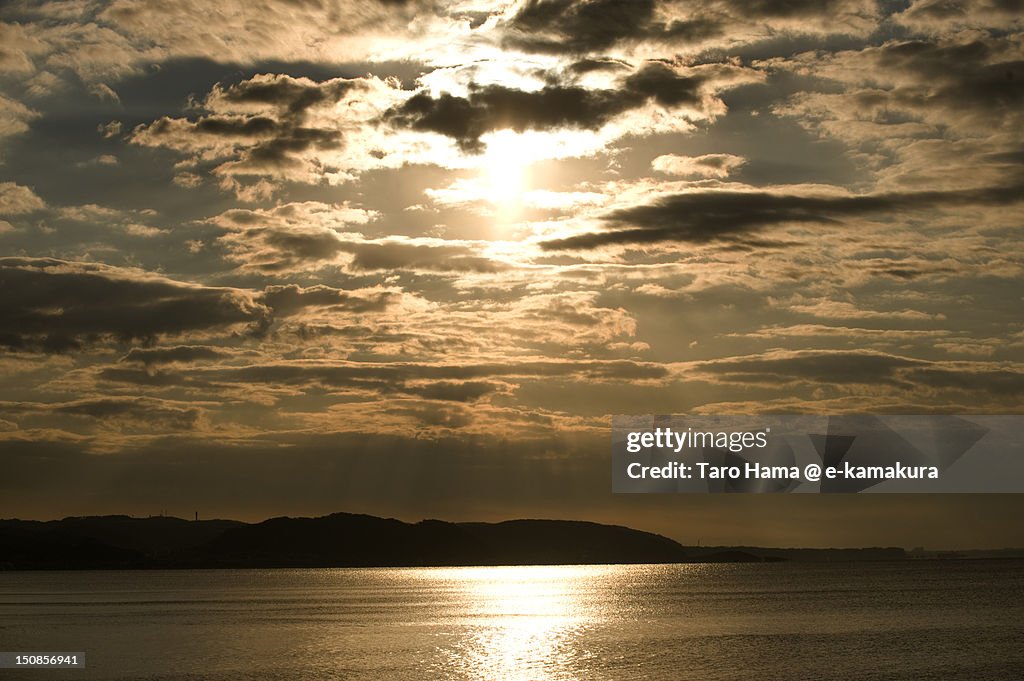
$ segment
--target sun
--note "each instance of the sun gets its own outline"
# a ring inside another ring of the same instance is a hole
[[[489,135],[486,141],[486,149],[481,160],[481,179],[487,200],[495,206],[501,214],[516,215],[522,209],[524,197],[531,188],[530,166],[539,158],[543,157],[543,150],[535,148],[535,141],[509,130],[503,130]]]

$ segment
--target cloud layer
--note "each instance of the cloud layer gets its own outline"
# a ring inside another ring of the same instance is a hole
[[[601,453],[611,414],[756,412],[1019,413],[1024,406],[1023,248],[1019,236],[1024,188],[1024,29],[1017,1],[727,0],[306,1],[198,2],[17,0],[0,6],[0,449],[0,479],[23,481],[16,495],[0,494],[0,515],[26,514],[36,498],[96,505],[35,474],[65,460],[82,480],[132,479],[103,512],[152,512],[146,501],[164,492],[210,504],[214,493],[167,470],[237,471],[256,493],[225,492],[225,512],[285,513],[301,487],[323,512],[344,507],[399,515],[435,508],[473,516],[513,508],[630,522],[640,507],[609,499]],[[782,522],[807,527],[806,507]],[[177,465],[193,452],[204,464]],[[878,532],[866,520],[857,537]]]

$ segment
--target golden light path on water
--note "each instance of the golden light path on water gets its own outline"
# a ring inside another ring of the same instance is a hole
[[[452,569],[439,576],[455,586],[459,601],[453,604],[453,610],[466,612],[464,626],[474,633],[465,637],[455,650],[450,650],[450,663],[460,675],[514,681],[565,678],[562,672],[578,666],[586,652],[574,649],[572,643],[578,630],[586,627],[589,620],[599,614],[580,598],[582,583],[594,578],[601,568],[590,566],[532,566],[528,567],[495,567]]]
[[[445,595],[451,599],[446,607],[452,625],[463,633],[445,646],[438,661],[444,668],[436,671],[449,677],[522,681],[542,681],[575,678],[577,670],[588,668],[587,659],[595,653],[579,645],[583,634],[604,619],[605,609],[616,607],[611,600],[623,580],[622,566],[532,566],[449,568],[417,571],[424,580],[445,583]]]

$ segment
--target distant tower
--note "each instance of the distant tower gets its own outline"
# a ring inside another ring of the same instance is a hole
[[[196,511],[195,514],[195,521],[198,521],[198,511]]]

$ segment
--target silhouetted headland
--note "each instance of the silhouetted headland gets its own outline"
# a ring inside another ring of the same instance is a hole
[[[73,517],[55,521],[0,520],[0,569],[108,569],[301,567],[363,567],[738,562],[789,560],[903,560],[907,554],[900,548],[845,549],[768,549],[749,547],[686,547],[664,536],[625,527],[577,521],[541,520],[516,520],[494,523],[455,523],[432,520],[411,523],[365,515],[338,513],[316,518],[279,517],[252,524],[228,520],[191,521],[169,517],[134,518],[126,516]]]

